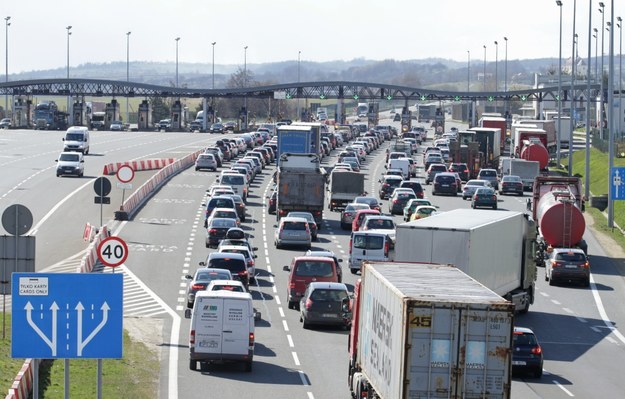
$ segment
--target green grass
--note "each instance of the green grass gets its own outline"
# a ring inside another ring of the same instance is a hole
[[[103,389],[102,396],[106,398],[122,398],[145,399],[157,397],[160,366],[158,355],[139,342],[132,340],[124,330],[123,345],[123,359],[103,359],[102,385]],[[71,359],[70,364],[70,397],[79,398],[96,397],[96,392],[97,363],[96,359],[82,360]],[[64,360],[49,361],[43,361],[40,367],[40,397],[47,399],[64,398]],[[25,359],[10,359],[10,352],[11,345],[10,336],[10,314],[7,314],[7,330],[6,339],[0,342],[0,392],[6,393]]]
[[[593,148],[590,149],[590,167],[589,184],[590,192],[595,196],[608,194],[608,182],[609,178],[608,167],[608,155]],[[587,209],[595,221],[595,228],[603,231],[619,241],[622,247],[625,248],[625,239],[618,229],[612,229],[607,227],[607,219],[597,210],[590,207],[587,201]],[[578,175],[582,177],[582,182],[585,182],[585,151],[576,151],[573,155],[573,175]],[[614,201],[614,220],[617,225],[625,229],[625,201]],[[619,167],[625,167],[625,158],[614,158],[614,166]],[[561,162],[566,164],[566,161]]]

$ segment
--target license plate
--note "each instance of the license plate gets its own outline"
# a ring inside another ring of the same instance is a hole
[[[526,362],[524,361],[512,361],[512,365],[521,366],[527,365],[526,364]]]
[[[323,317],[331,318],[335,318],[339,316],[337,314],[333,314],[323,313],[322,316]]]
[[[447,184],[443,184],[442,187],[449,187],[449,185]]]
[[[564,268],[571,268],[569,269],[576,268],[577,268],[577,265],[572,264],[568,264],[564,266],[566,267]]]

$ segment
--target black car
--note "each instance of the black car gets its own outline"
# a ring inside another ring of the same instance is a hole
[[[543,371],[543,354],[542,349],[533,331],[528,328],[518,327],[514,327],[512,351],[512,368],[513,372],[528,372],[537,378],[541,378]]]
[[[206,248],[217,247],[220,241],[225,238],[227,232],[230,228],[237,227],[236,220],[228,218],[209,218],[207,222]]]
[[[390,175],[386,175],[380,180],[381,186],[380,185],[379,195],[380,199],[388,199],[396,187],[397,189],[403,180],[400,176]]]
[[[410,180],[406,181],[402,181],[399,187],[402,188],[408,188],[412,189],[416,196],[416,197],[421,199],[424,198],[424,191],[422,186],[421,183],[413,180]]]
[[[460,177],[461,181],[465,181],[465,182],[469,180],[469,172],[468,167],[466,163],[451,163],[448,169],[449,172],[457,172]]]
[[[447,172],[443,172],[435,175],[433,182],[433,186],[432,195],[445,194],[450,194],[456,197],[458,190],[455,174]]]
[[[221,123],[214,123],[210,126],[209,131],[211,133],[225,133],[225,129],[223,124]]]
[[[303,328],[307,329],[312,324],[334,325],[346,328],[350,325],[351,315],[349,311],[349,293],[346,286],[342,283],[330,282],[311,282],[307,287],[300,301],[300,320],[303,324]]]
[[[501,182],[501,186],[499,192],[502,195],[508,193],[515,193],[523,197],[524,193],[523,186],[523,182],[519,176],[511,175],[507,175],[502,177]]]
[[[228,122],[226,122],[222,125],[224,126],[224,130],[234,132],[236,128],[237,125],[236,122],[230,121]]]

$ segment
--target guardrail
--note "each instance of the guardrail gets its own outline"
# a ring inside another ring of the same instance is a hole
[[[33,382],[33,362],[37,360],[34,359],[27,359],[13,381],[11,388],[9,388],[8,393],[4,399],[29,399],[32,388]]]
[[[174,158],[166,158],[162,159],[150,159],[146,160],[130,161],[118,163],[110,163],[105,165],[103,169],[103,175],[110,175],[114,174],[118,171],[121,166],[131,166],[135,171],[139,171],[161,169],[170,164],[177,162]]]

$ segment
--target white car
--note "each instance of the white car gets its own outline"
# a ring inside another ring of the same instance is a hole
[[[111,121],[110,130],[113,131],[123,131],[124,129],[123,123],[120,121],[113,121],[112,123]]]
[[[57,160],[56,175],[57,177],[65,175],[75,175],[81,178],[84,174],[84,157],[82,153],[78,152],[62,152],[59,156]]]

